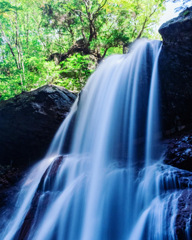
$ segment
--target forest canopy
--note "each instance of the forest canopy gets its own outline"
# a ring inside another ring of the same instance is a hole
[[[160,15],[164,9],[164,0],[58,0],[16,0],[4,1],[0,0],[0,99],[3,100],[11,97],[24,91],[29,91],[45,84],[55,84],[63,86],[68,89],[77,91],[81,90],[90,74],[92,73],[99,62],[105,57],[115,53],[124,53],[126,49],[133,41],[142,37],[154,38],[154,25],[158,23]]]

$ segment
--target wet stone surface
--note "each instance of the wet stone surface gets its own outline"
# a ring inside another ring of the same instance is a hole
[[[178,207],[177,205],[178,210],[176,220],[175,222],[176,232],[177,239],[182,240],[187,239],[191,239],[192,233],[192,190],[190,189],[187,189],[183,190],[178,200]],[[188,238],[189,237],[191,238]]]
[[[58,194],[59,194],[59,191],[57,191],[53,192],[53,187],[58,171],[65,159],[65,156],[61,156],[57,157],[45,171],[45,172],[42,177],[38,187],[34,196],[29,210],[25,217],[25,218],[22,225],[15,236],[19,239],[30,239],[34,236],[30,235],[35,232],[36,225],[37,227],[40,220],[41,220],[45,213],[47,208],[52,203],[50,199],[53,195]]]
[[[169,136],[174,133],[177,133],[190,126],[191,129],[192,117],[191,105],[192,99],[192,30],[192,6],[179,14],[179,16],[165,23],[160,27],[159,31],[163,39],[163,43],[161,52],[159,58],[159,68],[161,107],[162,117],[162,124],[163,132],[164,136]]]
[[[15,195],[19,192],[18,182],[19,184],[19,182],[25,174],[25,172],[21,167],[20,169],[15,167],[7,166],[0,166],[0,211],[1,211],[3,207],[7,206],[8,203],[10,203],[10,201],[14,199]]]
[[[192,171],[192,134],[187,134],[189,135],[179,136],[181,137],[176,137],[170,140],[165,156],[164,163],[178,168],[183,169],[190,171]]]
[[[179,191],[180,194],[178,199],[177,206],[177,211],[175,221],[175,232],[177,239],[182,240],[191,239],[192,235],[192,187],[191,183],[192,177],[191,179],[192,171],[192,133],[187,133],[177,137],[172,138],[168,145],[165,155],[164,163],[176,167],[176,173],[176,177],[181,181],[181,185],[185,188]],[[188,171],[183,171],[183,169],[186,170]]]

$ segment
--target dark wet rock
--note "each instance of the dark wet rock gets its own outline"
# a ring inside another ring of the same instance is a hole
[[[159,61],[159,65],[161,89],[163,120],[162,120],[164,132],[164,135],[169,135],[175,133],[175,137],[170,140],[165,156],[164,162],[179,169],[175,169],[176,173],[175,174],[176,179],[181,183],[182,188],[186,189],[180,191],[176,211],[176,216],[174,228],[176,234],[175,238],[180,240],[189,239],[192,235],[192,199],[191,176],[191,172],[183,172],[181,169],[192,171],[192,135],[190,130],[192,122],[191,101],[192,103],[192,21],[192,8],[189,8],[180,14],[178,18],[173,19],[162,25],[159,31],[163,39],[163,45]],[[185,133],[179,133],[184,129],[185,129]]]
[[[159,31],[162,36],[163,40],[163,44],[159,59],[160,92],[161,96],[162,113],[162,117],[163,131],[165,136],[166,136],[192,126],[192,113],[191,109],[192,95],[192,28],[192,7],[180,13],[179,17],[173,19],[167,22],[160,27]]]
[[[35,228],[38,224],[38,223],[43,216],[44,213],[46,209],[49,205],[50,204],[49,199],[51,194],[52,193],[48,192],[43,193],[37,192],[36,193],[31,204],[31,206],[29,210],[26,215],[22,225],[18,232],[16,234],[16,239],[32,239],[31,236],[32,238],[31,234],[33,235],[35,232]],[[38,207],[39,205],[39,209]]]
[[[58,128],[69,112],[72,105],[76,98],[75,94],[68,91],[64,88],[51,85],[47,85],[31,92],[26,92],[6,101],[0,102],[0,164],[6,165],[23,166],[28,166],[44,157],[54,135]]]
[[[162,176],[161,176],[159,184],[160,189],[162,192],[171,191],[179,189],[181,190],[182,189],[192,188],[192,172],[166,165],[163,164],[161,167]]]
[[[165,23],[160,27],[159,31],[162,36],[164,44],[166,45],[170,44],[174,46],[175,45],[181,44],[182,49],[179,50],[186,49],[188,50],[192,48],[192,41],[191,43],[192,35],[192,30],[191,32],[192,26],[192,7],[188,7],[190,8],[187,8],[179,14],[179,16],[170,20]],[[185,46],[184,46],[184,42],[186,42],[189,44]]]
[[[19,182],[25,174],[25,171],[22,169],[17,168],[9,166],[0,166],[0,209],[1,209],[9,203],[10,203],[19,190],[18,184]]]
[[[15,203],[17,199],[18,194],[20,190],[20,186],[22,179],[25,175],[26,171],[23,170],[23,169],[10,166],[1,166],[0,164],[0,215],[1,219],[0,224],[0,233],[2,228],[3,230],[7,225],[7,219],[11,219],[14,209]]]
[[[50,178],[55,177],[58,171],[58,170],[63,162],[64,162],[65,156],[60,156],[56,158],[53,162],[47,169],[44,174],[43,174],[41,182],[42,180],[43,182],[46,176]]]
[[[189,135],[186,135],[174,138],[169,142],[167,150],[165,154],[165,157],[164,162],[169,165],[182,169],[189,170],[187,171],[192,171],[192,134],[187,134]]]
[[[39,222],[42,218],[46,210],[50,205],[51,204],[50,199],[52,195],[57,196],[55,195],[60,193],[54,188],[53,187],[58,171],[65,159],[65,156],[60,156],[55,159],[45,171],[45,172],[42,177],[38,187],[31,203],[30,209],[29,210],[26,215],[22,225],[18,231],[16,235],[16,238],[21,239],[32,239],[33,237],[33,233],[35,233],[36,225],[37,227]]]
[[[65,160],[65,156],[60,156],[56,158],[52,163],[46,170],[42,177],[38,187],[38,191],[40,190],[47,191],[51,189],[52,189],[53,185],[55,181],[56,176],[58,173],[59,169],[64,161]],[[64,185],[64,182],[63,183]]]
[[[169,142],[167,152],[166,150],[165,158],[164,162],[175,167],[174,172],[175,180],[179,182],[178,189],[181,189],[178,192],[179,196],[176,205],[175,213],[176,215],[174,226],[176,239],[182,240],[187,239],[191,239],[192,235],[192,134],[188,133],[174,138]]]
[[[14,184],[14,183],[18,182],[18,181],[21,177],[23,175],[23,171],[22,173],[21,169],[9,166],[0,166],[0,189],[7,188]]]
[[[177,239],[182,240],[187,239],[191,239],[192,233],[192,191],[191,189],[187,189],[182,191],[178,199],[177,208],[177,214],[175,222],[175,226]]]

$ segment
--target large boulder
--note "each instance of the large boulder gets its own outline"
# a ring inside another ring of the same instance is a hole
[[[182,130],[187,127],[191,128],[192,118],[191,104],[192,102],[192,7],[182,12],[178,17],[171,20],[165,23],[160,27],[159,31],[163,39],[163,44],[161,52],[159,58],[159,71],[161,87],[160,91],[162,98],[162,120],[164,135],[169,135],[175,132]]]
[[[176,47],[177,49],[182,55],[188,53],[183,53],[182,49],[186,49],[186,50],[191,52],[192,46],[192,41],[191,43],[192,35],[192,30],[191,32],[192,26],[192,7],[189,7],[179,14],[179,16],[170,20],[166,22],[160,27],[159,31],[163,39],[164,46],[165,45],[171,45]],[[172,50],[175,51],[175,49]],[[186,43],[188,44],[183,44]]]
[[[76,98],[75,94],[66,90],[65,88],[59,87],[52,85],[47,85],[31,92],[26,92],[6,101],[0,102],[0,165],[28,166],[44,157],[54,135],[61,123],[65,118],[70,110],[71,107]]]

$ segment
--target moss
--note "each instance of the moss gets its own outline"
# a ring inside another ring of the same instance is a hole
[[[189,16],[190,11],[188,10],[187,10],[183,12],[183,16],[186,17],[188,14]]]

